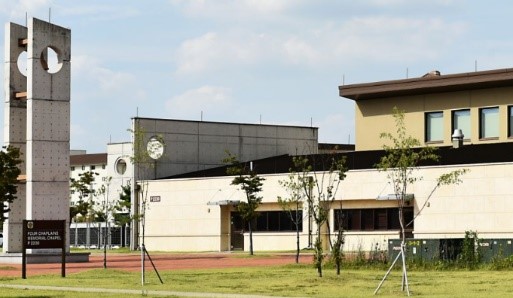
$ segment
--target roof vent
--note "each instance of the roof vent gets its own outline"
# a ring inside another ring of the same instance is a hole
[[[434,71],[431,71],[422,76],[423,78],[430,77],[437,77],[441,76],[441,75],[440,71],[436,70],[432,70]]]

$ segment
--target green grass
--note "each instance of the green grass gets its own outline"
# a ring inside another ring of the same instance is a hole
[[[323,297],[367,297],[371,296],[384,274],[384,270],[369,269],[355,270],[344,270],[338,277],[333,269],[325,269],[323,278],[317,277],[315,269],[310,266],[300,265],[289,265],[285,266],[203,270],[165,271],[160,272],[164,282],[163,286],[153,271],[146,271],[146,284],[144,289],[152,290],[254,294],[282,296]],[[513,271],[502,271],[480,270],[473,271],[459,270],[446,271],[412,270],[408,275],[412,295],[428,297],[490,297],[504,297],[513,295]],[[141,274],[107,269],[95,269],[88,271],[69,275],[65,278],[55,275],[30,277],[25,280],[17,278],[0,278],[0,284],[12,284],[125,289],[141,290]],[[45,291],[17,290],[6,291],[2,288],[2,297],[15,293],[14,296],[29,297],[116,297],[116,295],[105,294],[101,296],[97,294]],[[399,270],[394,270],[378,293],[378,297],[396,297],[404,294],[401,290],[401,278]],[[119,294],[120,297],[131,297],[131,295]]]

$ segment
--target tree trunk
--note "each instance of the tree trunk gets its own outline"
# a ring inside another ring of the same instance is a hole
[[[249,221],[248,224],[249,233],[250,247],[250,255],[253,255],[253,245],[252,232],[252,228],[251,221]]]
[[[298,219],[299,221],[297,214],[297,210],[296,212],[296,264],[300,263],[299,262],[300,246],[299,223]]]

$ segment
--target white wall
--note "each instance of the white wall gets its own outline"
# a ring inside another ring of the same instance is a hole
[[[461,238],[467,230],[477,231],[480,238],[513,238],[513,189],[509,187],[509,182],[513,180],[513,163],[498,164],[457,166],[439,166],[422,168],[416,174],[421,179],[406,192],[415,194],[413,205],[416,214],[426,201],[440,175],[458,169],[466,168],[470,171],[462,177],[463,182],[458,185],[441,186],[429,200],[429,204],[415,220],[414,238]],[[207,205],[207,203],[223,200],[244,200],[243,193],[230,184],[232,177],[218,177],[214,178],[163,180],[149,182],[149,196],[161,196],[161,202],[151,203],[147,212],[146,241],[155,250],[221,250],[221,228],[220,207]],[[380,195],[393,193],[385,173],[372,169],[349,171],[346,178],[340,185],[336,198],[342,200],[343,208],[358,208],[397,207],[397,201],[375,200]],[[377,245],[382,249],[386,248],[387,239],[399,239],[399,231],[346,231],[345,251],[371,250]],[[295,250],[295,233],[270,233],[254,232],[254,250]],[[263,203],[259,210],[282,210],[276,203],[277,196],[285,196],[286,192],[277,182],[288,178],[286,173],[282,175],[261,175],[266,178],[262,191]],[[301,248],[306,247],[308,239],[307,224],[305,220],[301,237]],[[249,249],[249,236],[245,233],[245,250]]]

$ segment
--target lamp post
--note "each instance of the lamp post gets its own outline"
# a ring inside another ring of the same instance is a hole
[[[452,144],[453,148],[459,148],[463,146],[463,143],[464,135],[461,129],[455,129],[452,135]]]

